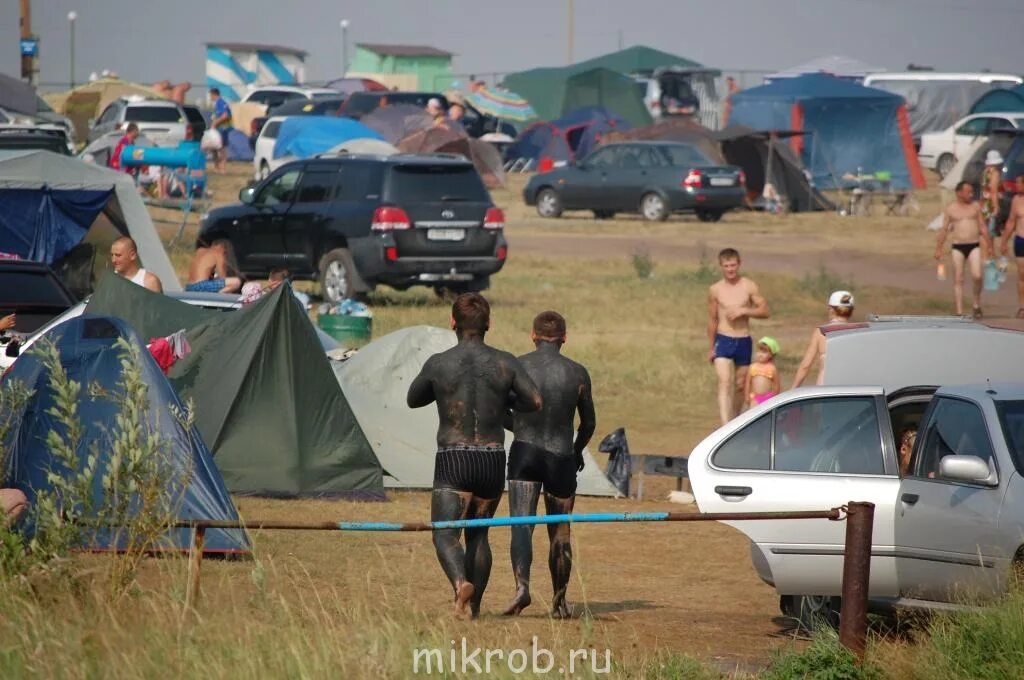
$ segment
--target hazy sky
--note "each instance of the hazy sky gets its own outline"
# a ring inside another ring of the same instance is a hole
[[[456,73],[491,73],[567,63],[567,0],[372,0],[368,2],[308,0],[34,0],[33,30],[41,39],[41,83],[67,83],[69,75],[69,10],[76,10],[76,80],[81,83],[92,70],[113,69],[125,78],[146,82],[163,79],[205,82],[204,41],[272,42],[308,50],[307,79],[325,79],[338,75],[341,63],[341,18],[350,20],[349,41],[428,44],[454,52]],[[646,44],[723,69],[770,69],[787,67],[824,54],[842,54],[895,70],[910,62],[933,65],[942,70],[990,70],[1019,73],[1024,69],[1020,57],[1024,36],[1024,2],[1014,0],[575,0],[575,58],[580,60],[618,49],[620,34],[624,45]],[[18,0],[0,0],[0,72],[18,76]]]

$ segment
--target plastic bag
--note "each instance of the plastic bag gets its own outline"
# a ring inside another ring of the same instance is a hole
[[[999,271],[996,262],[990,259],[984,264],[983,280],[984,290],[989,291],[998,291],[1000,286],[999,275]]]
[[[609,454],[609,461],[604,474],[622,496],[629,498],[629,486],[631,474],[631,457],[624,427],[619,428],[602,439],[598,451]]]
[[[223,148],[223,141],[220,132],[215,129],[211,128],[205,131],[201,139],[200,147],[202,151],[217,151]]]

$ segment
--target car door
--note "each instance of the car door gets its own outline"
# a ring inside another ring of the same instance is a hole
[[[616,165],[609,168],[603,178],[604,189],[603,194],[608,208],[621,211],[637,211],[640,204],[640,199],[647,175],[650,160],[645,147],[637,145],[623,145],[618,147],[619,152]]]
[[[617,168],[622,146],[606,146],[592,153],[574,167],[569,168],[566,172],[565,181],[562,185],[561,192],[564,207],[571,209],[609,210],[612,204],[608,197],[609,186],[608,182],[609,176],[613,176]]]
[[[901,597],[949,602],[993,595],[1000,590],[1001,577],[1007,573],[1010,555],[1001,554],[998,523],[1003,493],[998,485],[999,472],[992,442],[1001,437],[995,413],[987,419],[980,405],[965,399],[937,396],[925,418],[925,430],[919,433],[908,476],[901,483],[895,519],[896,563]],[[976,484],[944,479],[939,475],[939,464],[943,457],[954,454],[978,456],[988,463],[994,484]]]
[[[120,109],[118,103],[114,102],[107,106],[99,117],[94,123],[93,127],[88,136],[89,143],[108,133],[115,131],[118,115]]]
[[[301,167],[296,165],[285,168],[271,176],[257,191],[252,204],[252,208],[243,226],[245,248],[236,247],[236,255],[239,259],[239,265],[244,273],[259,276],[265,275],[271,268],[287,266],[287,253],[284,236],[286,215],[294,197],[301,175]]]
[[[330,219],[332,204],[336,196],[340,175],[338,164],[313,165],[308,166],[300,179],[295,198],[288,210],[285,218],[284,239],[286,251],[286,267],[293,273],[308,275],[316,270],[315,257],[318,250],[317,245],[322,239],[325,228]]]
[[[980,136],[986,135],[988,129],[989,121],[989,117],[976,117],[964,123],[956,129],[954,137],[954,147],[953,152],[955,157],[962,158],[969,152],[969,148],[974,141]]]
[[[689,472],[698,505],[703,512],[734,513],[776,511],[827,510],[856,500],[875,503],[870,592],[875,597],[895,597],[897,588],[893,549],[893,514],[899,485],[893,441],[883,390],[871,387],[817,387],[790,391],[742,415],[703,441],[689,457]],[[758,520],[726,522],[750,537],[770,571],[770,578],[781,595],[840,595],[845,522],[825,520]]]

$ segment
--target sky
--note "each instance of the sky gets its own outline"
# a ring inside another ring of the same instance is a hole
[[[458,74],[488,74],[567,64],[568,0],[381,0],[355,2],[336,0],[34,0],[32,29],[40,38],[40,82],[48,89],[63,89],[69,78],[69,10],[77,13],[75,36],[76,82],[83,82],[91,72],[109,68],[127,79],[148,83],[164,79],[205,83],[205,41],[262,42],[306,49],[308,81],[336,78],[342,67],[340,19],[348,19],[349,55],[357,42],[425,44],[455,52],[454,71]],[[941,70],[1021,73],[1020,49],[1024,41],[1024,2],[1015,0],[574,0],[574,56],[577,61],[635,44],[645,44],[724,70],[771,70],[795,65],[819,56],[839,54],[898,71],[911,63],[931,65]],[[0,72],[20,76],[18,0],[1,0],[0,5]]]

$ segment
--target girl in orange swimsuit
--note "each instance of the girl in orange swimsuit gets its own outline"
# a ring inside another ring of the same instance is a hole
[[[758,341],[756,351],[755,360],[751,365],[748,373],[746,391],[749,397],[751,408],[764,402],[781,392],[779,372],[775,364],[775,358],[780,350],[780,345],[773,337],[765,336]]]

